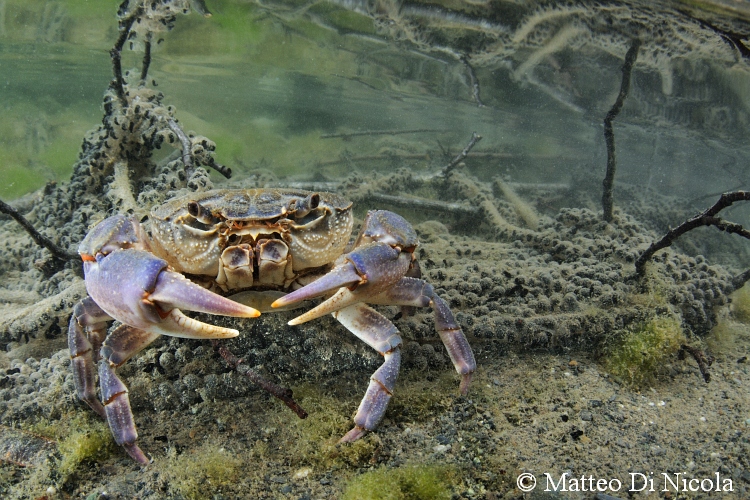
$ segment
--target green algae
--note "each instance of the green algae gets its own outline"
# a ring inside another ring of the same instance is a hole
[[[179,454],[172,448],[169,452],[163,468],[163,473],[168,480],[169,485],[187,499],[211,498],[221,491],[222,487],[234,484],[238,479],[243,466],[246,465],[242,459],[219,445],[211,442],[207,441],[192,451]]]
[[[743,323],[750,323],[750,286],[746,285],[741,288],[732,294],[731,313],[737,320]]]
[[[656,317],[637,326],[625,334],[620,342],[611,347],[605,359],[605,364],[610,373],[632,386],[640,386],[653,380],[662,366],[673,356],[687,340],[678,319],[671,317]]]
[[[55,466],[63,481],[72,474],[81,464],[101,461],[107,458],[118,448],[113,439],[108,425],[102,420],[90,415],[77,415],[70,418],[64,417],[59,420],[41,420],[30,426],[30,431],[57,441],[57,447],[60,457]]]
[[[448,466],[438,465],[425,465],[413,464],[397,468],[380,467],[355,477],[347,485],[342,496],[343,500],[438,500],[442,499],[449,500],[452,496],[452,486],[456,480],[457,475],[454,469]]]

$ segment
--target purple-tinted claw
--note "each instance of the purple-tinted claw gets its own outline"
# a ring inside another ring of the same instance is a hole
[[[216,294],[184,278],[181,274],[169,271],[162,271],[158,276],[154,290],[149,294],[148,299],[156,303],[163,309],[167,310],[176,308],[212,314],[236,317],[252,318],[260,316],[260,311]]]
[[[361,301],[362,299],[346,288],[340,288],[334,295],[317,306],[294,318],[287,323],[291,326],[299,325],[318,318],[328,314],[333,313],[351,305],[353,305]]]
[[[274,301],[271,306],[274,308],[284,307],[302,301],[307,300],[335,291],[341,287],[348,286],[361,282],[363,278],[358,274],[356,269],[351,262],[345,262],[344,264],[335,268],[325,275],[313,282]]]
[[[167,270],[167,263],[148,252],[136,249],[126,249],[117,251],[105,256],[98,256],[96,260],[84,262],[87,290],[96,303],[110,316],[130,326],[153,333],[190,338],[225,338],[238,336],[237,330],[215,327],[184,316],[177,307],[218,314],[243,317],[256,317],[260,313],[256,310],[222,297],[202,288],[179,275]]]
[[[289,322],[290,325],[300,324],[359,302],[364,301],[379,294],[399,281],[409,269],[412,255],[384,243],[377,242],[368,244],[345,255],[346,262],[337,266],[329,273],[318,280],[276,301],[273,306],[289,304],[287,297],[293,294],[292,301],[316,296],[339,289],[333,296],[313,309]],[[359,279],[354,289],[346,288],[345,284],[352,285],[355,273]],[[308,296],[307,290],[313,290],[313,295]],[[329,280],[330,275],[335,276]],[[320,286],[317,282],[323,282]]]

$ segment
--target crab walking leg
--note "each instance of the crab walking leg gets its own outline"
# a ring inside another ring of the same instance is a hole
[[[456,370],[462,377],[460,385],[460,391],[463,395],[467,394],[473,373],[476,369],[476,362],[471,347],[445,301],[435,293],[432,285],[418,278],[404,277],[391,288],[374,297],[368,299],[368,303],[377,304],[424,307],[430,306],[434,312],[436,329],[443,343]]]
[[[93,410],[106,419],[105,411],[96,394],[96,373],[95,364],[99,358],[99,350],[106,331],[107,324],[112,318],[101,309],[89,296],[76,304],[69,324],[68,337],[68,342],[75,385],[78,397],[89,405]]]
[[[333,313],[334,317],[355,335],[384,356],[384,362],[372,376],[367,390],[354,419],[355,427],[342,437],[341,442],[353,442],[361,437],[368,431],[374,430],[383,418],[394,389],[400,366],[400,347],[402,341],[395,326],[389,320],[373,309],[364,304],[355,304]]]
[[[153,342],[160,334],[145,331],[130,327],[126,325],[121,325],[105,339],[101,349],[101,358],[99,366],[99,379],[106,417],[111,431],[117,444],[123,446],[131,457],[141,464],[146,464],[150,461],[135,443],[138,437],[129,401],[128,390],[125,385],[115,373],[115,368],[119,367],[135,354]]]

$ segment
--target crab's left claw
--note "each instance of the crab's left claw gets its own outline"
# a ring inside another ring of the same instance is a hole
[[[316,307],[289,322],[290,325],[297,325],[339,310],[347,306],[367,299],[378,294],[398,281],[408,270],[412,255],[384,243],[371,243],[342,256],[345,258],[332,271],[319,279],[275,301],[272,306],[276,308],[336,291],[334,295]]]
[[[280,307],[300,301],[313,298],[338,290],[331,298],[290,321],[289,325],[298,325],[344,308],[358,302],[363,302],[381,292],[398,281],[410,267],[411,255],[384,243],[373,243],[344,255],[345,260],[332,269],[330,273],[302,288],[280,298],[273,303],[271,307]]]
[[[270,306],[274,309],[284,307],[306,300],[318,297],[332,292],[342,287],[355,287],[366,282],[366,278],[360,274],[354,264],[348,260],[335,267],[330,272],[313,282],[297,290],[276,299]]]
[[[335,292],[330,298],[311,310],[289,322],[290,325],[297,325],[342,309],[352,304],[365,301],[392,286],[402,278],[409,269],[412,259],[411,253],[416,245],[416,235],[410,225],[398,215],[384,211],[375,211],[369,213],[353,251],[343,256],[329,273],[317,280],[275,301],[271,306],[276,308],[304,300]]]

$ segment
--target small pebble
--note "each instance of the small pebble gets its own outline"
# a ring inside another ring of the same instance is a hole
[[[308,476],[312,471],[313,470],[309,467],[305,467],[296,471],[293,476],[294,479],[303,479],[308,477]]]

